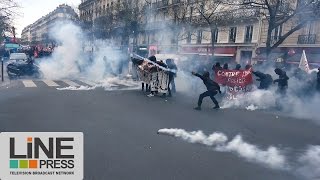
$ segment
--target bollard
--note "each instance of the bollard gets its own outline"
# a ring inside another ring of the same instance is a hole
[[[3,68],[4,64],[3,57],[1,59],[1,74],[2,82],[4,82],[4,72],[3,74],[4,66]]]

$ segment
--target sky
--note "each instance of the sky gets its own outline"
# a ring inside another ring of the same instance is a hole
[[[22,29],[28,25],[33,23],[37,20],[43,16],[44,16],[52,11],[61,4],[67,4],[75,8],[77,8],[81,1],[82,0],[16,0],[17,4],[18,3],[21,8],[17,10],[19,10],[20,15],[16,17],[14,22],[16,29],[17,37],[20,37]]]

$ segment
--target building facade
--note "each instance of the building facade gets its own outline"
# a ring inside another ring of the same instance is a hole
[[[267,19],[260,16],[260,11],[223,7],[219,8],[217,14],[227,19],[218,19],[225,23],[217,24],[214,33],[207,23],[188,20],[194,18],[199,18],[200,14],[195,10],[201,8],[196,0],[140,0],[142,5],[143,12],[143,16],[139,22],[139,30],[131,34],[128,43],[132,50],[145,49],[151,50],[160,53],[182,54],[188,56],[194,56],[199,59],[211,59],[212,53],[217,61],[224,62],[232,62],[244,65],[248,63],[255,63],[266,59],[263,54],[265,50],[268,25]],[[295,32],[286,39],[279,47],[274,49],[273,58],[278,59],[284,57],[290,61],[297,62],[301,56],[302,50],[305,50],[308,58],[310,62],[317,61],[316,57],[320,57],[317,53],[320,53],[320,20],[310,22],[303,28]],[[118,4],[125,0],[84,0],[79,7],[80,11],[80,19],[83,21],[91,21],[93,28],[95,20],[109,13],[114,13]],[[292,28],[294,22],[288,22],[275,29],[272,33],[272,38],[276,41],[279,37]],[[117,41],[121,41],[121,37],[115,33],[115,37],[109,38]],[[113,24],[110,20],[105,23]],[[209,9],[208,4],[203,7]],[[233,19],[228,19],[231,15]],[[213,41],[214,47],[212,45]]]
[[[63,4],[58,6],[55,10],[46,15],[42,17],[32,24],[29,25],[23,29],[21,35],[23,44],[42,45],[47,46],[53,43],[49,34],[51,29],[57,24],[55,23],[66,21],[78,22],[78,16],[72,7],[69,6],[65,4]]]

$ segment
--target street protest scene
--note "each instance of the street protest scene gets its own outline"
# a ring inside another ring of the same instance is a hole
[[[314,0],[192,0],[0,0],[0,174],[0,180],[197,180],[320,180],[320,0]]]

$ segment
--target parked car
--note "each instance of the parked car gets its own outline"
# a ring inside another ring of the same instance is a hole
[[[11,53],[10,56],[9,60],[7,63],[7,72],[10,79],[13,79],[18,78],[24,76],[31,76],[37,78],[40,76],[40,72],[38,66],[35,65],[32,59],[28,58],[26,54],[24,53]]]

